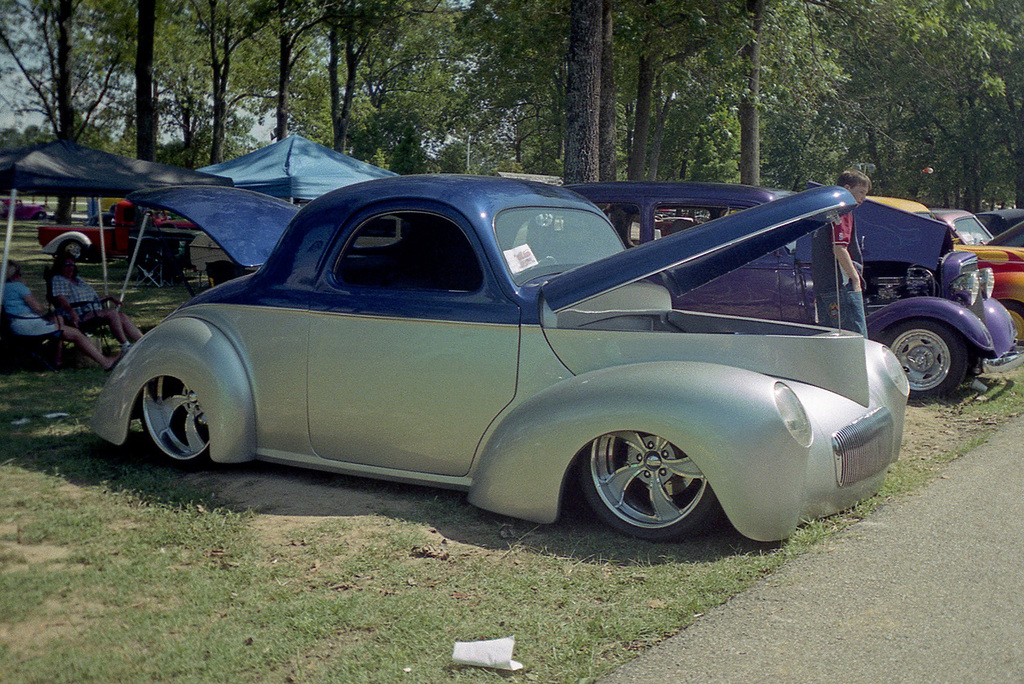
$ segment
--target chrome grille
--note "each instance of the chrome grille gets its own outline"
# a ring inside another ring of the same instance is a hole
[[[890,412],[884,408],[879,408],[834,433],[832,442],[835,464],[836,481],[840,487],[852,484],[874,475],[884,469],[894,458],[892,447],[893,437],[893,421]]]

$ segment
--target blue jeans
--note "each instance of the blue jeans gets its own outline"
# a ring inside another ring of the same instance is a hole
[[[855,332],[867,337],[866,319],[862,293],[851,289],[850,284],[845,284],[839,287],[839,292],[829,291],[822,293],[815,292],[815,298],[819,323],[826,326],[836,327]]]

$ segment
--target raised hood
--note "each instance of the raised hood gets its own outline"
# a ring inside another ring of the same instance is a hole
[[[248,190],[226,187],[177,186],[161,189],[136,191],[126,196],[129,201],[143,207],[172,211],[192,221],[223,249],[232,260],[244,267],[257,267],[265,262],[292,218],[298,212],[298,207],[280,199]]]
[[[542,293],[548,305],[556,312],[570,308],[586,300],[669,269],[678,294],[685,293],[797,239],[830,222],[856,207],[854,197],[841,187],[820,187],[758,206],[636,247],[558,275],[542,286]]]

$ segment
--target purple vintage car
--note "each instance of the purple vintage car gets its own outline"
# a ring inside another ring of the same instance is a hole
[[[15,211],[14,216],[16,220],[46,220],[47,216],[47,207],[42,205],[26,204],[19,199],[15,203]],[[0,218],[6,218],[8,214],[10,203],[10,199],[0,200]]]
[[[857,229],[865,262],[865,301],[870,338],[888,344],[898,356],[909,378],[913,397],[943,394],[955,389],[969,373],[1008,370],[1024,362],[1016,345],[1015,332],[1007,310],[991,296],[993,280],[991,269],[979,269],[975,254],[954,251],[949,232],[932,220],[869,201],[856,209]],[[613,182],[570,186],[605,210],[627,245],[639,244],[792,194],[787,191],[732,184],[679,182]],[[811,237],[807,235],[789,246],[751,260],[746,266],[676,298],[673,304],[685,309],[798,322],[816,322],[811,271]]]

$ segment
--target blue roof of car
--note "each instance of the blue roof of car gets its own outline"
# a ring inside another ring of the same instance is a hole
[[[726,201],[732,206],[739,204],[753,206],[794,194],[790,191],[740,184],[708,182],[678,181],[613,181],[570,185],[565,187],[581,194],[594,202],[611,201],[621,201],[630,196],[657,201],[675,201],[682,195],[689,201]]]

